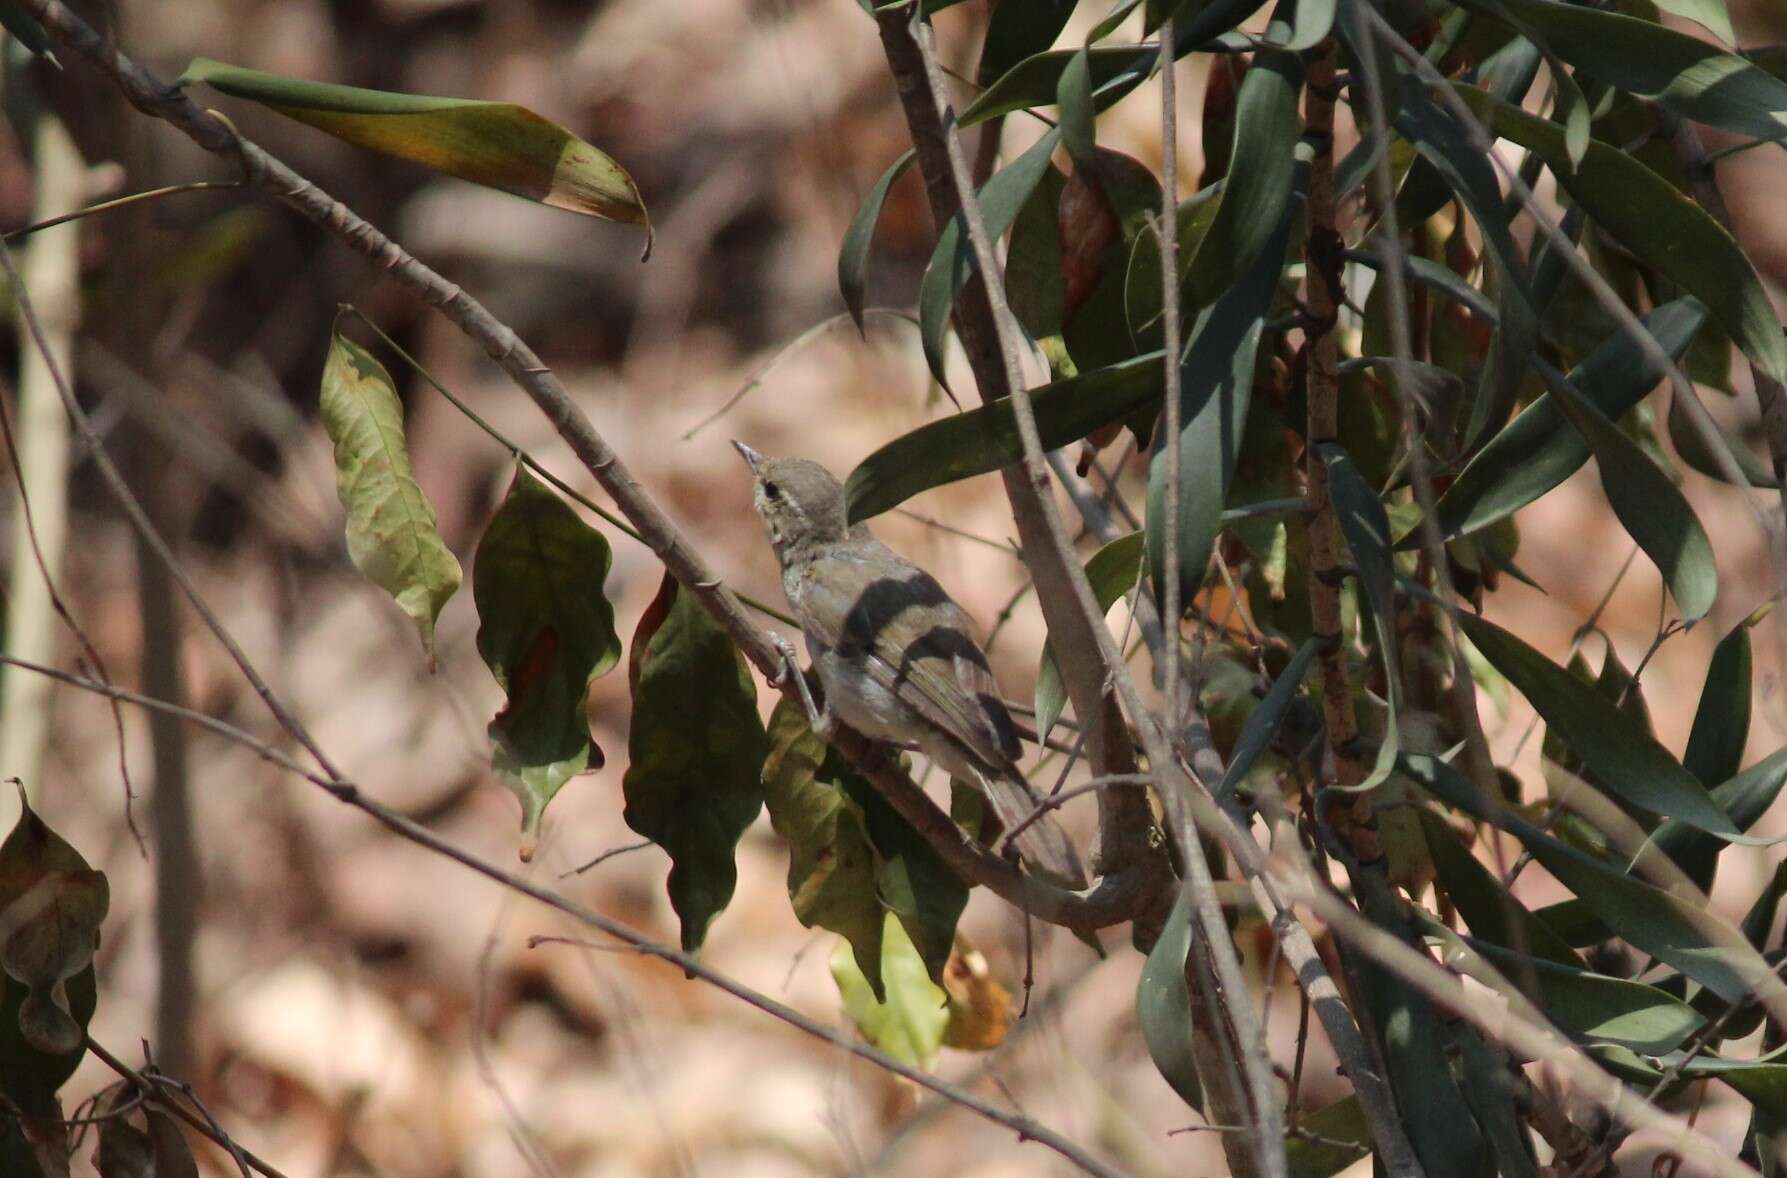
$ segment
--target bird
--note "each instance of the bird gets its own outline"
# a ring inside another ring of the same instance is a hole
[[[1076,891],[1087,887],[1085,872],[1069,838],[1018,768],[1021,743],[982,648],[972,635],[971,620],[935,578],[875,538],[865,525],[848,522],[844,488],[825,466],[802,458],[768,458],[736,439],[733,443],[753,472],[753,505],[763,520],[781,568],[784,592],[799,624],[824,693],[824,707],[815,709],[787,639],[777,642],[802,694],[814,730],[826,738],[834,717],[873,740],[919,750],[956,778],[980,789],[1007,831],[1022,863],[1041,879]]]

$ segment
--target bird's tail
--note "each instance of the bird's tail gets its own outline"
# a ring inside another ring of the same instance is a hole
[[[980,781],[983,791],[1002,825],[1007,831],[1023,827],[1014,840],[1022,862],[1033,872],[1052,883],[1076,891],[1088,887],[1088,881],[1078,855],[1071,841],[1052,813],[1046,813],[1031,821],[1042,799],[1015,770],[998,776],[983,774]]]

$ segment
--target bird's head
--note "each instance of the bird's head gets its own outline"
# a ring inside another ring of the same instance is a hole
[[[815,462],[798,458],[768,458],[739,441],[732,442],[751,468],[754,484],[753,505],[765,523],[773,547],[784,562],[791,556],[818,545],[842,541],[848,533],[844,488],[830,472]]]

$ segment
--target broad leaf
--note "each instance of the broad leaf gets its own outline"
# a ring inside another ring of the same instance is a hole
[[[897,919],[890,913],[885,916],[881,970],[885,985],[885,1001],[880,1001],[858,968],[849,945],[841,943],[831,956],[831,971],[841,993],[846,1014],[866,1040],[894,1057],[915,1067],[930,1068],[936,1058],[950,1020],[946,992],[930,980],[924,963]]]
[[[545,806],[572,775],[602,766],[603,758],[590,733],[584,705],[590,682],[616,664],[621,648],[603,586],[612,558],[607,540],[519,465],[506,497],[481,540],[474,559],[473,594],[480,620],[478,650],[508,699],[489,725],[489,733],[496,745],[495,766],[521,800],[525,855],[530,854]]]
[[[768,726],[769,750],[762,766],[763,799],[775,831],[789,844],[788,890],[794,913],[805,927],[822,927],[843,937],[850,945],[856,964],[879,1001],[885,999],[881,976],[883,909],[876,892],[874,854],[861,810],[835,779],[820,779],[829,749],[810,729],[800,707],[784,699],[777,703]]]
[[[945,971],[957,939],[957,923],[968,901],[969,888],[922,835],[875,789],[859,775],[844,772],[834,758],[840,782],[865,816],[867,831],[876,856],[876,888],[881,902],[899,921],[933,981],[943,984]]]
[[[1136,1013],[1145,1045],[1158,1072],[1189,1107],[1201,1113],[1203,1108],[1202,1091],[1195,1060],[1191,996],[1186,977],[1187,958],[1194,942],[1190,885],[1181,888],[1178,898],[1145,962],[1136,988]]]
[[[436,515],[412,471],[404,431],[403,409],[389,373],[368,350],[335,332],[320,384],[320,416],[334,447],[338,494],[347,513],[346,536],[350,558],[363,575],[390,594],[416,626],[432,668],[435,657],[434,631],[440,612],[462,582],[461,568],[437,530]]]
[[[1139,575],[1144,544],[1143,533],[1137,532],[1119,537],[1100,548],[1086,563],[1085,574],[1101,611],[1106,612],[1134,586]],[[1040,737],[1046,738],[1060,718],[1067,700],[1065,685],[1050,645],[1045,641],[1036,683],[1034,699],[1036,727]]]
[[[177,84],[203,82],[230,96],[251,100],[350,143],[444,173],[571,211],[650,228],[646,211],[633,180],[616,161],[561,126],[521,106],[508,103],[418,96],[295,79],[198,57],[189,66]]]
[[[627,826],[661,846],[673,861],[667,885],[670,900],[681,921],[681,945],[689,953],[700,949],[710,924],[731,900],[737,876],[733,850],[764,804],[762,772],[769,744],[757,711],[755,682],[739,651],[695,597],[666,573],[658,599],[643,617],[634,638],[629,667],[633,696],[628,768],[622,781]]]
[[[1049,48],[1060,34],[1077,5],[1078,0],[1030,0],[1026,2],[997,4],[989,18],[976,75],[977,83],[983,87],[992,85],[1020,62]]]

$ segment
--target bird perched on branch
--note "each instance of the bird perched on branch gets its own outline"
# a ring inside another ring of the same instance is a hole
[[[813,707],[791,647],[782,641],[784,658],[802,691],[815,731],[826,737],[833,715],[871,739],[920,750],[955,777],[981,789],[1013,840],[1022,861],[1035,873],[1059,885],[1080,890],[1087,882],[1075,849],[1052,814],[1036,812],[1043,803],[1015,765],[1022,748],[983,651],[972,636],[968,616],[934,578],[874,538],[865,526],[848,524],[844,490],[832,474],[817,463],[797,458],[768,458],[734,440],[754,475],[754,500],[782,568],[784,592],[800,624],[825,695],[824,710]]]

